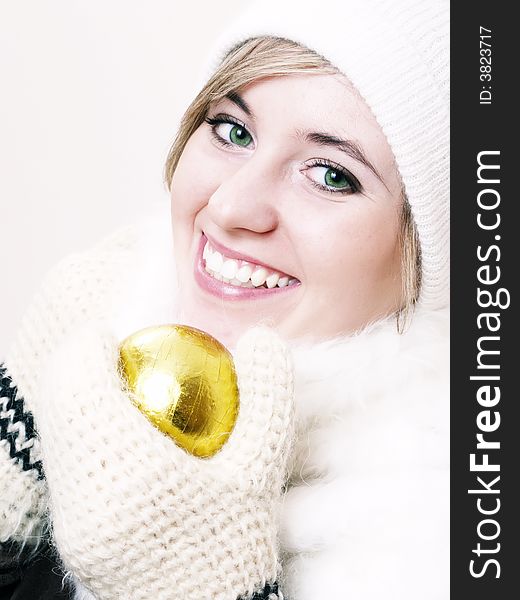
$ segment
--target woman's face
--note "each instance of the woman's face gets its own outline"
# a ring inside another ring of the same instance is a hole
[[[210,106],[206,121],[193,134],[183,151],[172,181],[172,216],[180,292],[182,322],[209,332],[230,347],[246,328],[260,322],[274,326],[286,337],[306,336],[316,339],[354,332],[368,323],[395,311],[401,303],[400,241],[401,187],[389,144],[367,106],[343,76],[313,74],[261,79]]]

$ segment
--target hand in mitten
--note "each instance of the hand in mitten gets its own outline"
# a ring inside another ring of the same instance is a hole
[[[54,539],[66,568],[99,600],[128,599],[236,600],[275,591],[278,572],[277,520],[293,427],[292,373],[287,351],[274,333],[261,327],[250,331],[238,344],[235,359],[240,395],[240,409],[237,423],[226,445],[213,458],[199,459],[185,452],[155,428],[130,401],[117,370],[118,342],[107,335],[91,330],[80,331],[57,352],[46,373],[41,403],[34,410],[40,433],[44,466],[48,485]]]
[[[20,323],[15,337],[0,365],[0,552],[3,560],[7,556],[15,566],[24,562],[21,552],[33,554],[46,538],[47,487],[42,466],[38,426],[33,413],[34,406],[42,405],[40,379],[45,373],[47,360],[73,327],[107,313],[107,306],[121,301],[112,297],[110,292],[115,289],[114,278],[116,273],[129,271],[135,257],[126,250],[132,248],[132,235],[123,232],[107,241],[89,253],[69,255],[49,271]]]

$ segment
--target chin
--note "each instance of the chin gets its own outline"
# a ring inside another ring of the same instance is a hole
[[[229,349],[233,349],[239,339],[249,328],[259,324],[258,320],[252,316],[249,320],[243,316],[236,318],[223,308],[218,311],[212,311],[198,305],[191,304],[191,308],[181,312],[182,323],[201,330],[211,335]]]

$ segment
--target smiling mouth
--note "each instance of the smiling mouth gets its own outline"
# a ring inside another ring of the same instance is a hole
[[[203,250],[202,259],[205,271],[213,278],[236,287],[255,289],[262,288],[268,289],[283,288],[296,285],[300,283],[298,279],[290,275],[253,262],[230,257],[215,249],[206,238]]]

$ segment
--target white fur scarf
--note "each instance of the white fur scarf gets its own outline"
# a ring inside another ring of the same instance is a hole
[[[397,335],[393,321],[382,323],[353,338],[325,343],[309,348],[296,350],[296,406],[298,417],[299,436],[291,487],[286,496],[281,529],[282,545],[286,552],[284,592],[292,599],[341,598],[361,600],[400,599],[440,600],[449,598],[449,470],[448,313],[443,311],[435,313],[416,313],[412,328],[404,335]]]
[[[294,345],[298,437],[291,479],[285,497],[280,526],[283,563],[282,591],[289,600],[343,599],[362,600],[441,600],[449,598],[449,497],[448,310],[429,312],[417,311],[406,334],[397,334],[394,320],[379,323],[356,336],[310,345]],[[117,234],[77,260],[93,273],[112,271],[95,290],[112,304],[100,303],[98,311],[112,315],[113,332],[120,340],[144,326],[177,321],[174,309],[175,281],[169,214],[165,205],[146,223]],[[94,304],[92,295],[84,301]],[[118,288],[112,295],[110,285]]]

